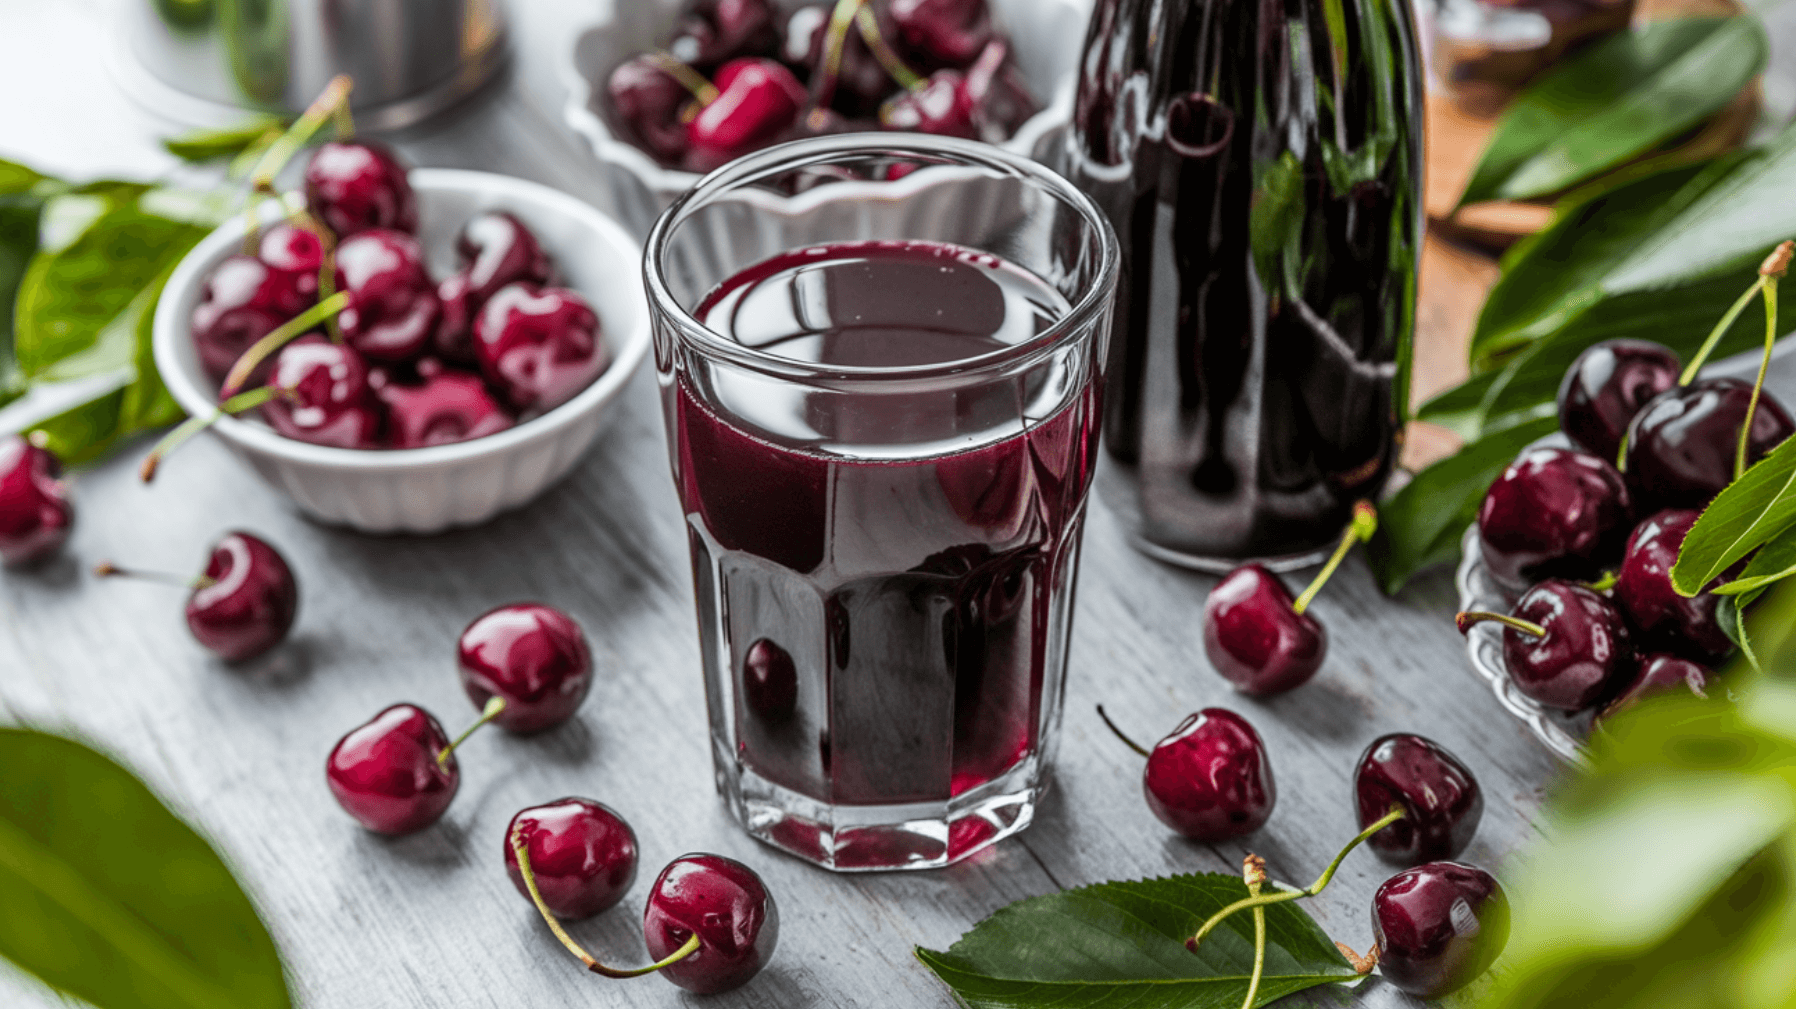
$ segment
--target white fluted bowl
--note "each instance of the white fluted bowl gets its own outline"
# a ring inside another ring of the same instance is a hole
[[[466,220],[485,209],[511,211],[535,233],[556,264],[564,284],[582,294],[595,308],[612,361],[604,374],[571,400],[541,416],[494,435],[460,443],[409,450],[354,450],[316,445],[285,438],[257,419],[224,417],[210,429],[269,484],[288,495],[302,511],[322,521],[373,533],[429,533],[478,524],[533,500],[571,471],[605,426],[618,397],[650,347],[647,307],[640,280],[640,246],[624,228],[586,203],[542,185],[502,175],[464,170],[418,169],[409,174],[421,208],[419,236],[435,276],[445,276],[453,266],[453,235]],[[171,394],[190,415],[213,411],[217,392],[202,370],[190,333],[190,319],[207,272],[240,247],[245,227],[240,216],[219,227],[188,254],[171,276],[155,313],[153,339],[155,363]]]

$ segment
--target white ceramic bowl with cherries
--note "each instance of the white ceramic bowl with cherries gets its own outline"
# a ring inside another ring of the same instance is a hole
[[[650,341],[646,302],[639,282],[640,246],[618,223],[578,199],[532,182],[485,172],[414,168],[408,176],[418,204],[417,237],[434,277],[449,276],[456,268],[455,237],[466,222],[487,210],[509,213],[531,231],[554,263],[560,285],[581,295],[597,315],[607,366],[592,382],[564,402],[495,433],[453,443],[394,449],[341,448],[284,437],[252,412],[218,419],[211,431],[271,485],[288,495],[302,511],[322,521],[374,533],[430,533],[478,524],[531,501],[569,473],[604,428],[626,383],[645,357]],[[191,416],[209,416],[218,404],[219,382],[202,363],[193,335],[194,312],[216,267],[243,247],[245,221],[240,215],[216,229],[177,266],[156,309],[153,342],[156,365],[171,394]],[[271,204],[264,206],[263,220],[273,224],[283,213]]]

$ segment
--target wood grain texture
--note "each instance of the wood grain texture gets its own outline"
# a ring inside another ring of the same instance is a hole
[[[79,480],[80,522],[66,555],[42,571],[0,573],[0,721],[73,731],[124,759],[222,848],[261,906],[286,956],[298,1002],[309,1009],[699,1005],[658,979],[610,983],[583,973],[553,940],[501,871],[501,832],[516,808],[574,793],[614,805],[638,830],[645,865],[624,906],[572,931],[619,962],[641,958],[636,922],[648,881],[664,862],[695,848],[742,858],[763,874],[783,907],[782,945],[771,969],[741,992],[702,1001],[712,1007],[948,1007],[949,995],[909,954],[916,943],[942,949],[979,919],[1014,899],[1106,879],[1237,868],[1244,846],[1198,846],[1169,835],[1140,801],[1140,760],[1109,737],[1092,712],[1100,700],[1135,735],[1153,739],[1195,708],[1223,704],[1245,714],[1267,738],[1281,793],[1271,824],[1250,841],[1281,880],[1307,882],[1354,829],[1347,787],[1355,757],[1379,733],[1414,729],[1441,741],[1469,764],[1486,790],[1486,815],[1467,859],[1494,867],[1531,836],[1530,820],[1558,767],[1473,679],[1450,623],[1451,585],[1442,572],[1394,602],[1380,597],[1356,558],[1314,608],[1335,635],[1330,660],[1314,684],[1263,703],[1233,695],[1203,660],[1197,615],[1212,580],[1159,565],[1131,551],[1108,508],[1092,504],[1056,786],[1029,832],[953,869],[924,874],[834,877],[760,846],[736,829],[713,794],[684,534],[667,467],[652,376],[631,383],[616,423],[570,479],[533,505],[482,528],[433,538],[372,538],[308,523],[214,442],[202,438],[170,462],[152,489],[135,481],[137,446]],[[333,803],[322,777],[324,755],[343,732],[399,699],[424,704],[452,728],[475,715],[453,675],[453,640],[465,623],[493,604],[534,597],[568,609],[588,630],[601,676],[574,723],[534,738],[482,732],[462,751],[463,790],[441,825],[404,840],[382,840],[355,827]],[[522,57],[512,79],[454,119],[400,138],[416,163],[507,171],[598,200],[602,191],[577,140],[560,128],[552,64],[586,16],[580,2],[512,4]],[[302,609],[292,643],[243,669],[211,661],[185,633],[178,594],[153,585],[95,581],[85,571],[102,558],[181,570],[196,565],[213,536],[231,527],[257,531],[284,549],[302,582]],[[20,87],[82,72],[76,27],[96,17],[94,0],[46,0],[36,56],[0,69],[0,82]],[[1311,909],[1332,935],[1360,949],[1368,943],[1367,899],[1390,870],[1362,851]],[[150,140],[168,127],[87,87],[81,100],[114,103],[90,115],[127,135],[107,151],[146,173],[161,170]],[[0,132],[0,150],[28,158],[39,142],[72,172],[91,154],[60,139],[55,118],[37,114]],[[35,1008],[61,1002],[0,965],[0,1005]],[[1367,981],[1357,1004],[1377,1008],[1412,1004],[1382,982]]]

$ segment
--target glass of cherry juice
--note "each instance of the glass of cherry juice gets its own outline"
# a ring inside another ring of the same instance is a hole
[[[863,134],[813,138],[751,154],[711,174],[663,215],[650,234],[644,263],[673,473],[687,519],[717,782],[733,812],[751,835],[822,866],[847,872],[949,865],[1027,826],[1041,792],[1059,718],[1081,533],[1099,432],[1101,377],[1119,256],[1114,236],[1099,210],[1056,173],[995,148],[947,138]]]

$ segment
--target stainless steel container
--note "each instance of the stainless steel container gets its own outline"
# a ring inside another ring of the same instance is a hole
[[[356,82],[351,104],[359,126],[373,130],[394,129],[419,121],[472,93],[500,67],[505,57],[505,28],[499,0],[119,0],[119,39],[113,68],[127,92],[159,113],[201,126],[231,120],[246,111],[301,112],[335,74],[349,74]]]

